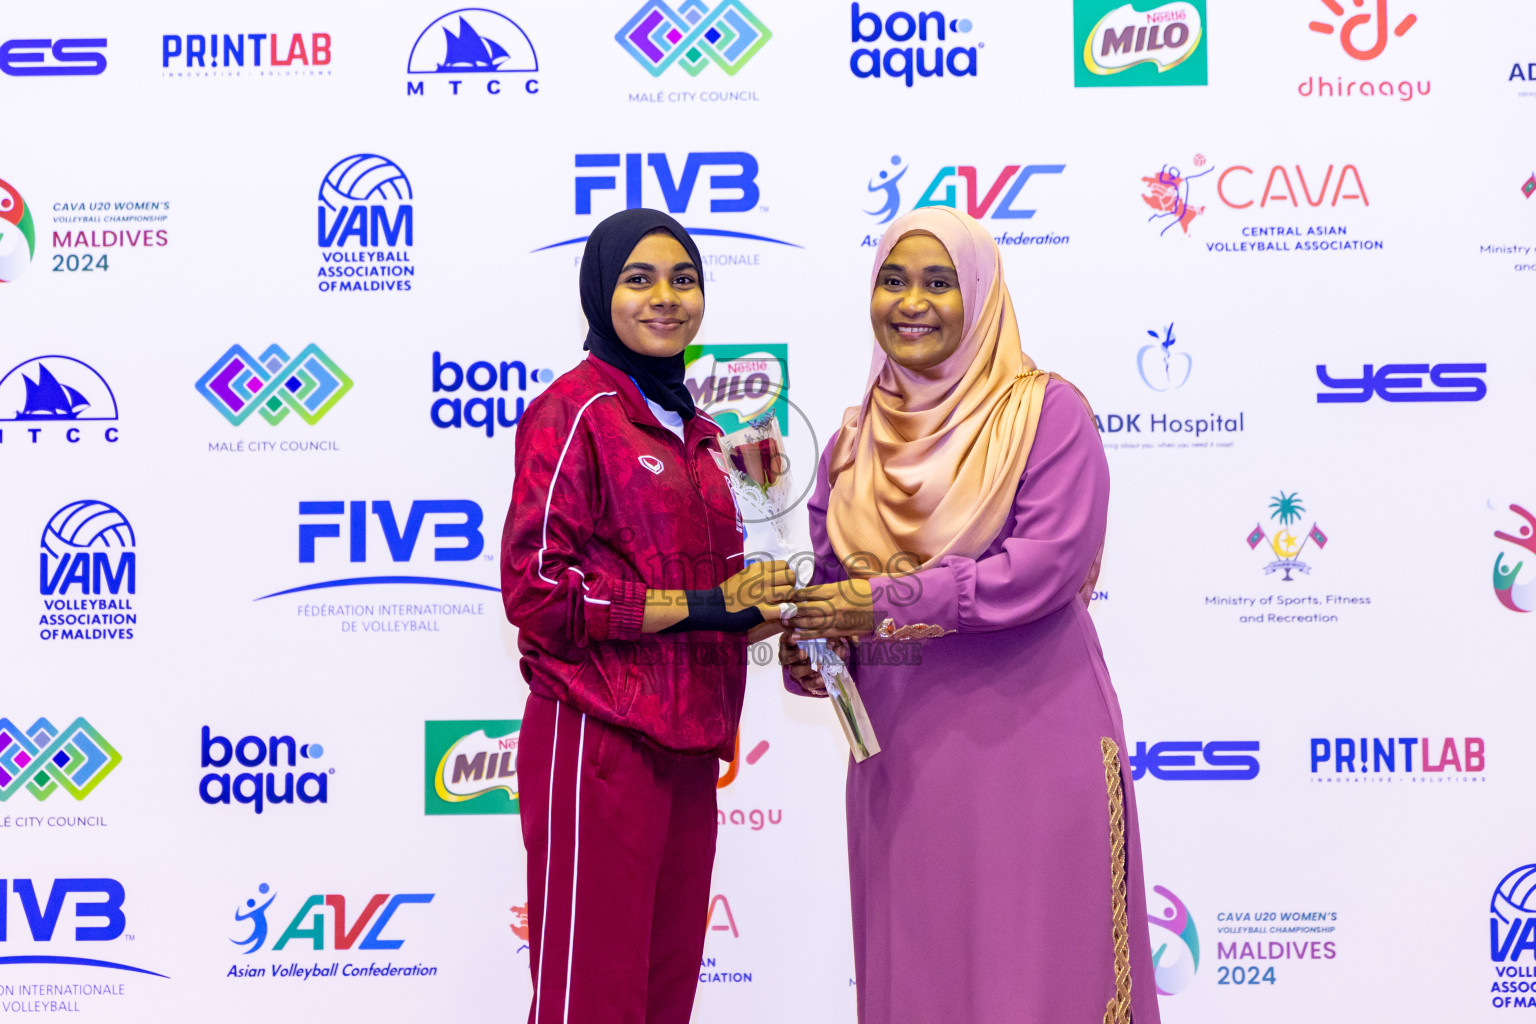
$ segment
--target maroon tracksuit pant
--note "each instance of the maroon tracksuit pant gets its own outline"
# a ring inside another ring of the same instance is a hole
[[[694,999],[705,937],[717,832],[716,801],[717,759],[712,755],[676,755],[645,744],[632,731],[608,725],[549,698],[531,694],[522,720],[517,761],[522,828],[527,851],[531,966],[534,988],[529,1024],[687,1024]]]

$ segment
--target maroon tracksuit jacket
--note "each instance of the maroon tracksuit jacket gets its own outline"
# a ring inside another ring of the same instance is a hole
[[[517,756],[523,834],[527,848],[533,1024],[687,1024],[691,1010],[705,935],[716,830],[716,757],[731,758],[745,684],[745,636],[712,632],[640,635],[646,590],[714,588],[742,567],[742,532],[726,479],[714,460],[720,429],[702,413],[687,421],[682,441],[655,420],[629,376],[591,357],[558,379],[529,405],[517,429],[513,497],[502,537],[502,588],[508,619],[519,628],[521,671],[531,690]]]

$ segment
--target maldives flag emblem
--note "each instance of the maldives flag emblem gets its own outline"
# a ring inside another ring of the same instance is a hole
[[[1310,539],[1320,548],[1324,548],[1328,540],[1327,536],[1314,524],[1309,533]]]
[[[1247,537],[1247,542],[1251,551],[1255,548],[1266,539],[1266,535],[1261,525],[1256,524],[1255,528]]]

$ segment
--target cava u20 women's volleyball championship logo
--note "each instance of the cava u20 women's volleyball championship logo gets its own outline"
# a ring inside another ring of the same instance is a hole
[[[1293,581],[1292,570],[1310,574],[1311,567],[1300,560],[1300,556],[1309,540],[1321,549],[1327,545],[1328,538],[1315,523],[1299,540],[1290,528],[1298,523],[1306,509],[1296,491],[1288,495],[1283,490],[1270,501],[1271,519],[1278,522],[1280,528],[1272,538],[1268,536],[1261,523],[1256,525],[1246,539],[1251,551],[1266,541],[1276,558],[1264,567],[1265,575],[1282,570],[1284,582]]]
[[[1496,597],[1504,607],[1517,612],[1530,612],[1536,609],[1536,579],[1523,583],[1518,582],[1524,562],[1516,561],[1511,568],[1504,564],[1505,550],[1500,550],[1497,555],[1493,571],[1493,583]],[[1518,536],[1498,531],[1493,535],[1499,540],[1515,545],[1530,554],[1536,555],[1536,517],[1521,506],[1512,504],[1509,509],[1525,519],[1525,523],[1518,527]]]
[[[36,236],[30,209],[17,191],[4,181],[0,179],[0,283],[14,282],[27,270],[35,254]]]
[[[1153,886],[1155,892],[1171,904],[1163,910],[1161,916],[1149,913],[1148,918],[1152,927],[1152,954],[1156,989],[1160,995],[1168,996],[1177,994],[1188,988],[1197,971],[1200,957],[1198,937],[1194,921],[1184,904],[1174,893],[1162,886]]]

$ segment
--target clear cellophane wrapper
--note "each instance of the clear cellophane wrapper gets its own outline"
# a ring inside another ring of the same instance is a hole
[[[770,532],[761,538],[762,554],[795,565],[798,575],[810,576],[811,560],[795,558],[786,514],[795,497],[782,435],[775,416],[766,412],[721,439],[722,465],[744,522],[769,524]],[[798,642],[823,679],[854,760],[859,763],[881,750],[850,671],[829,641],[818,639]],[[809,578],[797,581],[803,586]]]

